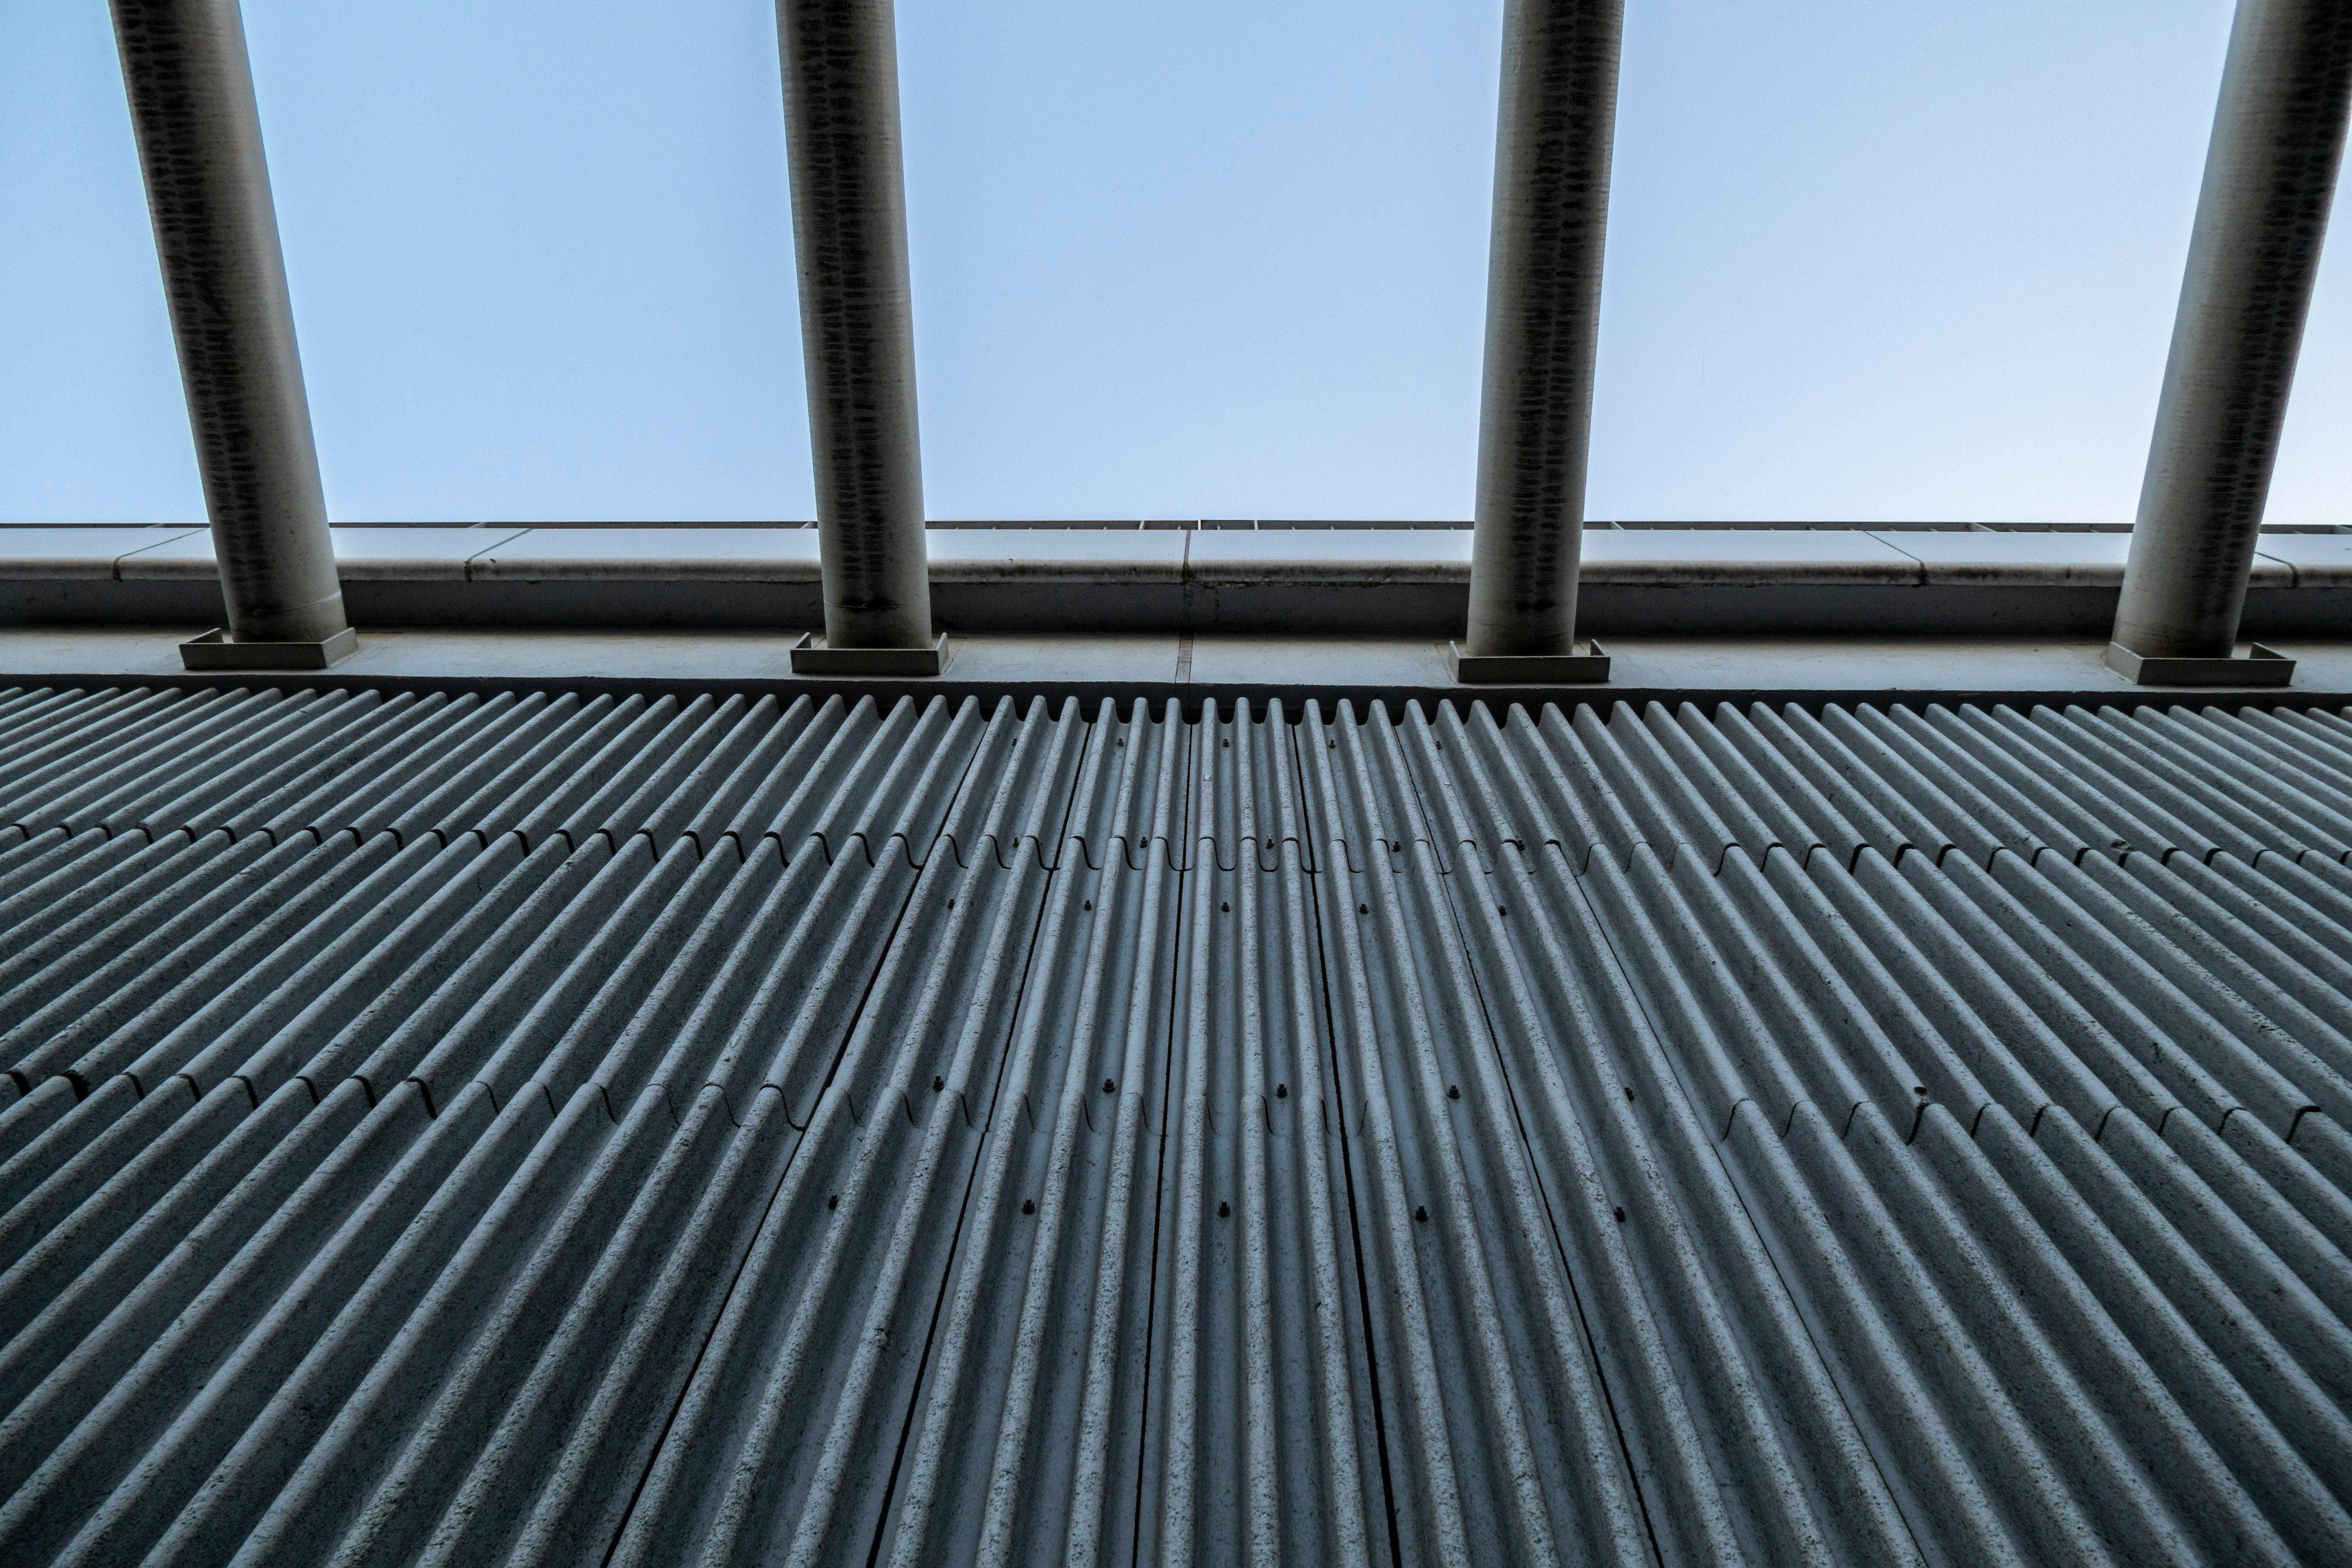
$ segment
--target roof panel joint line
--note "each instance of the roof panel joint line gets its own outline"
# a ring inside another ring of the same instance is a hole
[[[1360,1322],[1366,1325],[1359,1348],[1364,1361],[1391,1563],[1403,1563],[1399,1502],[1401,1458],[1391,1458],[1390,1431],[1392,1396],[1385,1396],[1378,1345],[1370,1327],[1373,1320],[1364,1235],[1367,1223],[1356,1170],[1355,1129],[1350,1124],[1329,955],[1338,931],[1326,927],[1324,906],[1328,879],[1319,878],[1308,881],[1307,912],[1313,945],[1311,955],[1320,1004],[1323,1037],[1318,1047],[1328,1054],[1329,1114],[1335,1115],[1349,1225],[1349,1253],[1353,1265]],[[1310,782],[1299,740],[1321,738],[1325,726],[1318,702],[1310,698],[1291,737],[1291,762],[1299,793],[1300,815],[1310,837],[1328,844],[1342,830],[1328,809],[1327,763],[1318,758]],[[1341,856],[1332,867],[1328,886],[1343,890],[1348,861]]]
[[[2352,10],[2338,0],[2241,0],[2235,15],[2152,441],[2106,663],[2139,684],[2285,686],[2294,664],[2257,645],[2245,659],[2233,655],[2352,107]]]

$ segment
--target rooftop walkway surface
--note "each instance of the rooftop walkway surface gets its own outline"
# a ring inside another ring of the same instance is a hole
[[[2352,1562],[2352,722],[2340,698],[1969,702],[1940,699],[1545,705],[1360,701],[1302,685],[1271,708],[963,692],[925,700],[761,685],[701,690],[455,680],[447,660],[545,646],[379,636],[359,658],[444,660],[415,685],[346,673],[316,684],[0,678],[0,1562],[151,1563],[1192,1562],[2041,1563]],[[2068,647],[1985,652],[1984,679],[2091,689],[2103,671]],[[169,661],[169,640],[108,631],[58,658]],[[1690,693],[1710,655],[1627,645]],[[1773,655],[1727,653],[1721,693]],[[660,637],[611,676],[658,667]]]

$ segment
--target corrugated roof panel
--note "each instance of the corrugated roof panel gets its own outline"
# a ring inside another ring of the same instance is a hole
[[[1194,856],[1184,883],[1161,1163],[1161,1198],[1150,1337],[1154,1355],[1143,1426],[1137,1551],[1147,1561],[1360,1561],[1384,1556],[1374,1408],[1347,1215],[1345,1129],[1324,1056],[1306,816],[1287,727],[1277,710],[1256,723],[1245,709],[1195,731]]]
[[[943,1279],[964,1226],[1009,1219],[966,1210],[979,1147],[999,1108],[1000,1076],[1050,874],[1023,855],[1008,868],[986,854],[962,864],[934,849],[820,1097],[728,1305],[623,1535],[620,1557],[770,1559],[798,1552],[839,1558],[868,1552],[936,1314]],[[1066,768],[1037,771],[1027,788],[1062,802],[1060,811],[1017,803],[1058,838],[1071,784]],[[1015,745],[1053,744],[1043,712],[1034,709]],[[985,745],[1002,767],[1013,746]],[[992,769],[972,772],[988,795]]]
[[[1873,708],[1210,714],[703,698],[22,690],[0,694],[0,1549],[11,1563],[1001,1561],[2341,1561],[2352,1556],[2352,726],[2328,713]]]
[[[1334,750],[1314,744],[1333,735],[1311,710],[1301,731],[1309,802],[1325,822],[1411,819],[1412,838],[1318,889],[1343,1118],[1349,1130],[1357,1223],[1370,1308],[1370,1352],[1387,1371],[1391,1500],[1404,1558],[1546,1562],[1585,1542],[1598,1557],[1632,1561],[1645,1552],[1642,1511],[1570,1277],[1486,1033],[1474,981],[1456,942],[1439,860],[1411,799],[1401,736],[1381,719],[1359,727],[1342,706]]]
[[[1164,1177],[1171,1031],[1182,875],[1171,863],[1182,845],[1191,732],[1186,725],[1138,716],[1094,722],[1076,776],[1059,872],[1046,890],[1030,966],[963,1208],[955,1258],[932,1310],[929,1352],[902,1437],[899,1497],[866,1494],[840,1523],[833,1557],[857,1557],[879,1524],[888,1563],[1118,1557],[1133,1539],[1152,1332],[1155,1220]],[[624,1561],[668,1562],[662,1521],[650,1519],[623,1539]],[[776,1541],[793,1539],[826,1516],[812,1510],[804,1521],[775,1521]],[[680,1468],[670,1484],[690,1489],[692,1472]]]

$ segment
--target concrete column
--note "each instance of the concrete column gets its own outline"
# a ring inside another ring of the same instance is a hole
[[[2218,659],[2231,656],[2237,634],[2352,105],[2352,5],[2344,0],[2239,0],[2163,386],[2108,661],[2137,676],[2140,661]]]
[[[1469,613],[1464,659],[1568,656],[1572,649],[1623,0],[1508,0],[1506,13]]]
[[[111,9],[227,610],[227,644],[319,644],[334,658],[352,646],[333,555],[237,0],[112,0]],[[235,665],[238,656],[218,648],[211,663]]]
[[[826,643],[832,650],[919,647],[932,641],[924,527],[894,24],[891,0],[778,0],[792,197],[820,539]]]

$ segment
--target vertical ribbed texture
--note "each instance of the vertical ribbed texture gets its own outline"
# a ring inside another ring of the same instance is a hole
[[[0,689],[0,1557],[10,1563],[2345,1562],[2352,1552],[2352,720],[2322,710],[1822,707],[1156,712],[1024,704],[304,691]]]

